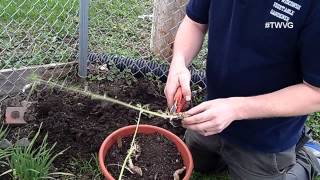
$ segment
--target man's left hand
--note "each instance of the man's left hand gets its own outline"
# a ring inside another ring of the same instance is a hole
[[[183,127],[196,131],[202,135],[207,136],[217,134],[221,132],[233,122],[239,118],[237,112],[239,106],[240,108],[239,100],[235,98],[229,98],[225,99],[218,99],[204,102],[186,112],[189,117],[185,118],[182,122]]]

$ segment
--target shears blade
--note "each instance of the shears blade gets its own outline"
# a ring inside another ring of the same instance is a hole
[[[176,113],[180,113],[184,110],[185,110],[187,102],[186,101],[184,97],[183,96],[181,87],[178,87],[178,88],[175,94],[174,99],[175,102],[174,103],[170,110],[170,113],[174,114]]]
[[[170,110],[170,113],[173,114],[177,113],[177,101],[176,99],[173,105]]]

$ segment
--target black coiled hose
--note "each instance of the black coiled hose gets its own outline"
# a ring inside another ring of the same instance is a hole
[[[90,53],[88,57],[89,63],[101,63],[110,65],[113,64],[119,69],[122,71],[123,70],[127,68],[129,68],[133,74],[137,77],[145,76],[146,74],[150,73],[158,77],[162,82],[166,82],[169,66],[168,64],[158,64],[157,62],[148,60],[138,59],[132,59],[115,55],[102,54]],[[192,77],[191,79],[193,84],[198,85],[203,88],[206,88],[205,79],[205,73],[204,71],[200,71],[193,69],[191,69],[191,73]]]

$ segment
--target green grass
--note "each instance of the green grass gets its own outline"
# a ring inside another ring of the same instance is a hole
[[[76,48],[78,27],[78,9],[79,5],[78,0],[61,0],[57,1],[49,0],[34,0],[30,1],[20,0],[2,0],[0,3],[0,24],[2,28],[0,31],[0,69],[13,67],[18,68],[24,66],[46,64],[56,62],[66,62],[74,59],[75,55],[77,52]]]
[[[0,166],[4,167],[8,166],[8,164],[6,160],[10,155],[11,153],[10,148],[6,148],[8,149],[0,149]],[[0,141],[1,141],[6,138],[6,136],[8,131],[7,130],[9,129],[5,128],[3,127],[5,126],[1,125],[0,130]],[[1,171],[0,173],[1,175]]]
[[[31,141],[30,145],[27,147],[14,147],[10,156],[9,164],[11,169],[8,172],[12,173],[13,179],[30,180],[47,179],[51,179],[57,176],[74,176],[71,174],[59,172],[52,172],[54,169],[53,162],[57,157],[63,153],[63,152],[58,153],[54,153],[54,148],[56,144],[50,146],[47,142],[47,135],[43,138],[42,142],[38,147],[36,144],[37,138],[39,137],[41,126],[38,131]]]
[[[70,20],[69,18],[77,14],[78,13],[79,1],[75,0],[61,0],[57,1],[51,0],[35,0],[31,1],[21,0],[2,0],[0,6],[2,10],[1,18],[3,22],[9,23],[13,20],[17,22],[21,22],[26,25],[33,25],[40,26],[46,23],[50,24],[54,29],[57,32],[64,30],[66,30],[66,24],[66,20]]]
[[[98,158],[97,154],[92,154],[91,158],[88,160],[83,160],[73,159],[73,160],[70,164],[77,173],[77,178],[81,179],[83,175],[88,176],[89,176],[95,180],[102,180],[103,178],[103,176],[99,168],[99,165]]]
[[[57,1],[51,0],[33,0],[29,1],[21,0],[2,0],[0,3],[0,24],[2,28],[0,31],[0,69],[7,68],[51,63],[56,62],[65,62],[74,60],[78,51],[78,39],[79,17],[78,13],[79,9],[79,0],[61,0]],[[151,0],[141,2],[137,0],[102,0],[98,1],[91,1],[90,6],[90,22],[89,41],[90,51],[95,52],[104,52],[126,56],[134,57],[149,56],[148,51],[149,38],[151,29],[151,22],[145,21],[138,18],[138,16],[146,14],[151,14],[152,4]]]
[[[319,113],[315,113],[309,116],[307,123],[307,127],[308,126],[312,129],[313,133],[313,138],[319,141],[320,141],[320,113],[318,112]]]
[[[96,2],[92,2],[90,14],[91,19],[90,24],[90,49],[95,52],[105,52],[130,57],[147,57],[151,56],[149,49],[151,30],[152,25],[151,21],[140,19],[139,16],[144,15],[150,15],[152,12],[152,0],[141,1],[137,0],[117,0],[109,1],[103,0]]]

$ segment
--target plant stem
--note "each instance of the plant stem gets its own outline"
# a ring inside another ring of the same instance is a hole
[[[26,100],[28,102],[31,96],[31,95],[35,88],[36,84],[36,82],[33,82],[31,87],[30,92],[29,92],[27,97]]]
[[[176,115],[171,115],[163,114],[155,112],[132,105],[121,101],[116,99],[105,96],[95,94],[91,92],[84,91],[74,88],[70,87],[66,87],[56,83],[42,80],[43,79],[33,78],[35,80],[41,83],[43,83],[54,87],[58,87],[65,90],[75,92],[84,95],[92,97],[94,99],[96,99],[106,101],[117,104],[136,110],[140,112],[145,113],[159,117],[166,119],[175,119],[180,117]]]
[[[138,130],[141,118],[141,116],[143,112],[141,111],[140,110],[138,120],[136,125],[135,132],[134,132],[130,147],[130,148],[126,157],[122,166],[118,180],[121,180],[124,172],[125,167],[128,161],[131,157],[132,154],[134,150],[134,146],[136,137]]]

